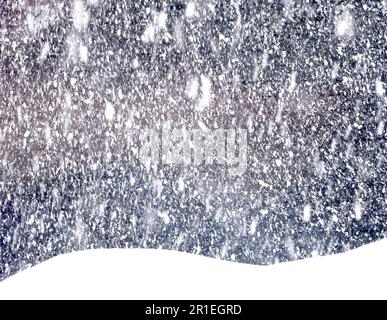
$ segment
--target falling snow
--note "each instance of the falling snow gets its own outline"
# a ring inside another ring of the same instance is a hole
[[[1,88],[0,133],[0,279],[57,255],[78,250],[100,248],[157,248],[181,251],[250,264],[270,264],[342,252],[387,237],[387,140],[386,51],[387,1],[330,1],[176,0],[153,1],[73,0],[44,1],[4,0],[0,9],[0,84]],[[138,159],[140,136],[145,129],[160,130],[166,124],[176,129],[201,130],[207,134],[217,129],[248,128],[247,167],[244,175],[231,177],[221,164],[193,166],[143,165]]]
[[[305,222],[309,222],[311,218],[311,209],[310,205],[306,205],[304,208],[303,214],[303,218]]]
[[[336,30],[338,38],[339,37],[352,37],[354,34],[354,25],[353,18],[349,10],[345,9],[345,11],[337,17],[336,26]]]
[[[106,120],[111,121],[114,119],[115,111],[114,106],[109,102],[106,103],[105,114]]]

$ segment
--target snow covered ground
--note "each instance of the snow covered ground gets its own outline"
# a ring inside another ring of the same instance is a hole
[[[267,267],[231,263],[183,253],[158,250],[101,250],[81,252],[61,256],[24,271],[0,283],[0,298],[38,298],[67,298],[168,299],[268,299],[272,298],[285,299],[313,299],[317,298],[336,299],[345,298],[352,299],[387,299],[387,239],[338,256],[319,257],[312,259]]]

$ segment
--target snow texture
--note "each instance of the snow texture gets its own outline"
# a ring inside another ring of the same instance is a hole
[[[353,1],[153,0],[120,1],[106,0],[2,0],[0,7],[0,191],[0,279],[58,255],[78,250],[102,248],[162,248],[252,264],[270,264],[342,252],[385,238],[387,230],[387,136],[386,55],[387,1]],[[175,128],[199,129],[248,128],[248,165],[245,175],[233,177],[221,165],[144,167],[137,159],[139,134],[145,129],[160,130],[168,122]]]

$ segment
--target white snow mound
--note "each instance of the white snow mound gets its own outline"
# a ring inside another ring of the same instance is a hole
[[[387,239],[373,244],[339,255],[322,257],[265,267],[227,262],[184,253],[170,251],[135,249],[124,250],[120,249],[85,251],[60,256],[17,274],[0,283],[0,299],[7,299],[140,299],[294,299],[387,299]]]

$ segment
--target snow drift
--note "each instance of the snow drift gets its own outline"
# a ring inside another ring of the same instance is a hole
[[[322,257],[265,267],[232,263],[178,252],[157,250],[122,250],[116,249],[79,252],[57,257],[5,280],[0,285],[0,298],[32,298],[41,299],[73,298],[161,299],[267,299],[273,298],[284,299],[387,299],[387,239],[340,255]]]

